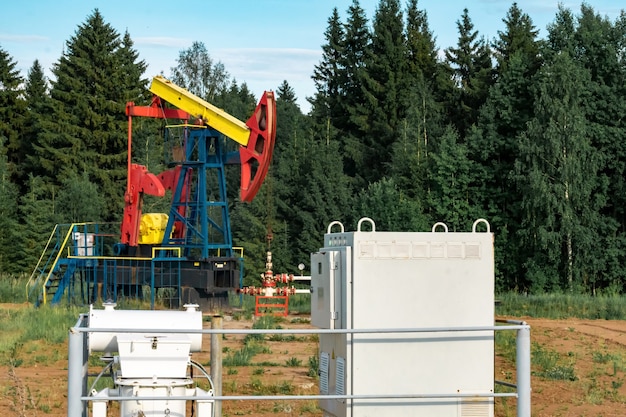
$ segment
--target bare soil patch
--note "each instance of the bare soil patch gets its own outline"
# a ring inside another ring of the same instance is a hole
[[[524,318],[531,326],[531,339],[533,355],[532,396],[533,416],[626,416],[626,322],[598,320],[552,320]],[[0,369],[0,415],[26,417],[66,417],[67,401],[67,344],[47,345],[40,342],[29,342],[20,348],[15,361],[9,363],[4,357]],[[264,338],[262,351],[253,356],[248,366],[223,367],[223,395],[318,394],[317,378],[309,376],[309,357],[317,357],[317,343],[314,336],[296,335],[291,338]],[[223,416],[243,415],[257,417],[276,416],[322,416],[314,401],[226,401],[223,405]],[[496,379],[515,382],[514,367],[506,353],[496,356]],[[223,357],[242,349],[244,335],[227,335],[223,340]],[[515,400],[496,399],[496,416],[516,416]],[[281,324],[282,328],[310,328],[307,316],[287,317]],[[210,342],[206,334],[202,353],[194,354],[193,359],[209,368]],[[223,328],[252,328],[252,320],[236,320],[226,317]],[[118,415],[111,406],[110,416]]]

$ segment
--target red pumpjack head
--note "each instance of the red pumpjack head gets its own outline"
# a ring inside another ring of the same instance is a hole
[[[241,166],[241,180],[240,195],[241,201],[251,202],[259,190],[267,174],[272,157],[275,142],[276,130],[276,104],[273,92],[265,91],[253,114],[245,124],[251,129],[249,141],[247,147],[241,146],[239,151]]]

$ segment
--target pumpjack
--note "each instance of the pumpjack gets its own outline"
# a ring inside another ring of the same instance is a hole
[[[102,241],[112,234],[103,232],[103,227],[90,223],[72,224],[61,231],[55,240],[52,235],[45,250],[50,253],[47,260],[43,254],[31,278],[40,285],[29,284],[30,291],[38,287],[42,290],[39,301],[56,303],[65,295],[91,303],[98,298],[116,300],[118,296],[143,297],[143,289],[149,286],[153,304],[158,290],[167,288],[168,299],[176,307],[185,303],[199,304],[202,310],[222,307],[230,291],[240,288],[241,256],[234,253],[227,198],[225,165],[241,164],[240,201],[252,202],[267,175],[275,142],[276,126],[276,106],[273,91],[264,92],[253,113],[245,123],[241,121],[161,76],[155,76],[149,89],[154,95],[149,106],[137,106],[131,102],[127,103],[128,135],[127,179],[124,200],[125,204],[119,239],[113,246],[112,252],[104,248]],[[146,166],[132,162],[133,119],[137,117],[164,119],[170,132],[174,126],[181,134],[168,136],[164,141],[169,169],[158,174],[151,173]],[[142,213],[145,195],[164,197],[168,190],[171,194],[170,213]],[[240,146],[238,150],[228,150],[226,137]]]

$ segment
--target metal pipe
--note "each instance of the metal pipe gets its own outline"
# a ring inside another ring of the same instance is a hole
[[[495,384],[505,386],[511,388],[517,388],[516,384],[511,383],[504,381],[499,380],[495,380],[494,382]]]
[[[87,360],[88,356],[86,339],[87,334],[77,330],[84,325],[88,316],[81,315],[75,327],[69,329],[68,355],[68,417],[87,417],[87,405],[83,402],[82,397],[86,395],[87,377],[88,372]]]
[[[342,395],[240,395],[208,397],[188,396],[168,396],[167,400],[173,401],[184,400],[194,400],[203,399],[219,401],[233,400],[237,401],[252,400],[283,400],[287,401],[292,400],[310,400],[331,399],[335,400],[356,399],[425,399],[480,398],[490,398],[517,397],[517,393],[457,393],[408,394],[364,394]],[[165,397],[151,396],[104,396],[94,397],[87,396],[80,398],[85,401],[105,400],[124,401],[150,401],[163,400]]]
[[[530,331],[530,326],[527,325],[522,328],[517,330],[516,342],[517,388],[518,399],[517,408],[517,417],[531,417],[531,354]]]
[[[222,396],[222,348],[221,344],[222,336],[216,333],[212,333],[210,340],[210,350],[211,372],[211,380],[213,381],[214,389],[214,396]],[[219,330],[223,329],[223,318],[219,315],[212,316],[211,325],[211,330]],[[214,406],[214,410],[213,417],[222,417],[222,404],[221,400],[216,400]]]
[[[103,332],[164,333],[211,334],[211,373],[214,384],[215,413],[215,417],[221,417],[221,401],[230,400],[295,400],[320,399],[429,398],[483,397],[487,398],[518,397],[517,417],[531,417],[530,382],[530,326],[522,321],[506,320],[507,326],[444,327],[428,328],[364,329],[223,329],[222,316],[214,316],[212,322],[211,329],[109,329],[105,328],[91,329],[78,323],[70,332],[70,362],[68,366],[68,417],[86,417],[87,407],[83,401],[92,401],[96,398],[86,396],[86,386],[81,386],[80,380],[86,381],[87,371],[86,332],[94,333]],[[517,330],[517,393],[472,394],[468,393],[400,394],[383,395],[375,394],[349,395],[259,396],[222,396],[222,353],[221,344],[222,334],[310,334],[395,333],[429,333],[486,331]],[[139,400],[138,397],[115,397],[110,400],[123,401]],[[170,397],[169,400],[184,399],[194,399],[194,397]],[[157,400],[161,397],[146,397],[142,399]],[[75,392],[82,392],[82,396],[77,396]]]
[[[494,331],[511,330],[518,330],[530,327],[527,325],[512,325],[508,326],[486,326],[452,327],[414,328],[391,328],[377,329],[373,328],[365,329],[288,329],[156,329],[129,329],[109,328],[87,329],[76,329],[81,332],[136,333],[147,333],[151,334],[155,333],[190,334],[291,334],[349,334],[402,333],[429,333],[462,332]]]

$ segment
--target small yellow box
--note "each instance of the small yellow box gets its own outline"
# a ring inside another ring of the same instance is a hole
[[[140,225],[138,243],[141,244],[158,244],[162,243],[168,220],[168,215],[164,213],[146,213],[142,215]]]

